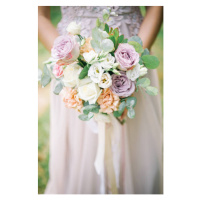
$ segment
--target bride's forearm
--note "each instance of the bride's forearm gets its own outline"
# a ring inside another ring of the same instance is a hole
[[[50,20],[50,7],[46,6],[39,6],[38,9],[38,35],[39,39],[46,48],[49,52],[50,51],[53,45],[53,43],[56,37],[59,35],[56,29],[52,24]]]
[[[139,31],[138,36],[142,39],[144,48],[146,48],[150,49],[151,47],[151,46],[155,40],[158,33],[163,20],[163,7],[161,6],[150,6],[152,7],[147,7],[147,9],[146,14],[142,23]]]

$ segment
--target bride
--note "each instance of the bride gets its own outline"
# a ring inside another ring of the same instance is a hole
[[[98,135],[96,134],[95,122],[84,122],[78,119],[79,113],[72,109],[66,108],[60,97],[55,95],[51,92],[50,123],[50,155],[49,170],[50,176],[45,193],[48,194],[100,194],[100,179],[95,170],[94,164],[98,142]],[[123,126],[117,125],[121,134],[121,148],[120,165],[119,188],[118,192],[121,194],[162,194],[163,177],[162,158],[162,121],[160,95],[150,96],[137,91],[136,97],[138,101],[135,108],[136,116],[134,119],[127,119]],[[110,26],[119,28],[126,38],[136,35],[140,36],[143,42],[143,47],[150,49],[155,39],[161,25],[163,13],[161,6],[146,7],[146,16],[143,18],[140,12],[140,8],[136,6],[131,7],[121,6],[114,6],[110,8],[118,14],[118,16],[113,17],[109,23]],[[54,41],[58,35],[65,34],[67,25],[72,21],[81,22],[82,30],[81,35],[87,37],[91,35],[91,29],[95,26],[96,18],[100,16],[104,7],[75,7],[61,6],[62,18],[56,30],[50,20],[50,7],[41,6],[38,11],[39,17],[38,27],[39,33],[39,38],[46,48],[50,51]],[[159,84],[156,70],[149,70],[148,77],[150,78],[152,86],[159,87]],[[106,182],[106,193],[109,193],[109,184]],[[53,88],[53,83],[51,83],[51,91]],[[124,113],[121,120],[123,119],[126,113]]]

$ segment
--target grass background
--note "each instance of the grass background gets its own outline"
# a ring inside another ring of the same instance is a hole
[[[49,103],[49,98],[50,90],[49,86],[46,87],[42,89],[40,85],[38,83],[38,193],[40,194],[44,193],[45,188],[49,177],[48,165],[49,159]],[[152,53],[157,56],[160,61],[160,65],[158,68],[158,73],[160,85],[161,100],[163,103],[163,26],[162,26],[152,47]],[[43,68],[43,64],[42,63],[47,60],[50,56],[50,54],[44,47],[38,39],[38,66],[41,70]],[[52,6],[51,9],[51,20],[54,26],[56,27],[57,23],[60,21],[61,17],[60,7],[58,6]],[[144,16],[145,14],[145,7],[141,5],[141,11]]]

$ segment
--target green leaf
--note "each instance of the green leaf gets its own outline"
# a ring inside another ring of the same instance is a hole
[[[130,108],[126,108],[128,109],[127,116],[132,119],[135,117],[135,112],[133,108],[132,107],[128,107]]]
[[[124,39],[122,43],[127,43],[128,41],[128,39]]]
[[[127,43],[131,45],[135,48],[136,52],[141,53],[144,51],[142,47],[139,43],[134,41],[131,41]]]
[[[127,97],[126,100],[126,106],[129,107],[133,107],[131,108],[135,107],[136,103],[137,103],[137,99],[134,97]]]
[[[60,82],[55,86],[54,92],[53,90],[54,94],[59,95],[59,94],[63,88],[63,85],[62,81],[58,81]]]
[[[101,49],[105,52],[110,52],[114,50],[114,44],[112,40],[108,39],[104,39],[101,44]]]
[[[120,35],[118,39],[118,42],[121,43],[122,43],[124,39],[124,35]]]
[[[143,44],[141,38],[138,36],[132,36],[132,37],[128,39],[128,43],[130,41],[134,41],[138,43],[142,46],[143,46]]]
[[[136,82],[136,86],[144,87],[144,88],[150,85],[150,79],[148,78],[142,78],[140,79]]]
[[[82,79],[86,77],[88,73],[89,67],[89,65],[86,65],[83,69],[79,75],[79,79]]]
[[[155,56],[149,55],[145,55],[141,57],[142,60],[145,66],[150,69],[154,69],[158,67],[159,65],[159,61],[157,57]]]
[[[82,114],[78,116],[80,120],[84,121],[88,121],[95,115],[92,113],[87,114],[89,115]]]
[[[87,115],[88,114],[91,112],[94,113],[98,113],[100,108],[100,106],[95,104],[92,104],[85,106],[83,110],[83,113]]]
[[[104,32],[105,30],[108,34],[109,32],[109,28],[108,24],[105,24],[105,27]]]
[[[124,111],[124,110],[126,106],[126,102],[125,101],[121,102],[121,104],[119,106],[118,111],[114,111],[113,114],[115,117],[120,117]]]
[[[113,32],[115,38],[116,40],[119,36],[119,32],[118,28],[115,28]]]
[[[158,89],[154,87],[150,86],[149,86],[147,87],[146,88],[146,93],[150,95],[154,96],[158,94]]]
[[[148,55],[150,54],[149,50],[146,48],[145,47],[143,54],[142,52],[141,56]]]

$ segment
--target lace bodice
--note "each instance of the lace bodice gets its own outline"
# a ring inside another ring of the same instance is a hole
[[[86,37],[92,36],[91,35],[91,31],[95,26],[97,16],[98,17],[102,18],[102,11],[107,7],[105,6],[94,6],[96,7],[90,6],[62,6],[61,9],[62,14],[62,18],[58,25],[58,31],[60,35],[62,35],[66,33],[66,28],[68,24],[72,21],[76,21],[77,23],[81,23],[82,30],[80,34]],[[108,25],[113,27],[114,28],[119,27],[119,31],[121,30],[125,36],[126,37],[137,35],[143,18],[141,14],[140,9],[138,6],[114,6],[110,8],[118,14],[118,16],[111,16],[111,20],[108,23]]]

